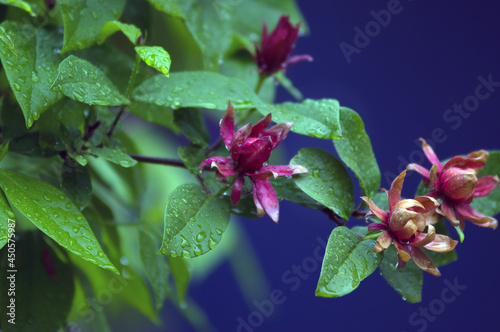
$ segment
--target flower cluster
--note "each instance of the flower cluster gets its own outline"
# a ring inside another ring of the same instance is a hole
[[[271,153],[286,137],[293,123],[280,123],[266,130],[271,121],[273,115],[269,114],[254,125],[249,123],[234,133],[234,109],[230,101],[221,122],[220,132],[226,147],[230,153],[229,157],[216,156],[204,160],[199,166],[200,172],[207,168],[215,169],[218,180],[225,181],[227,177],[236,176],[231,196],[232,204],[238,204],[241,196],[245,176],[249,178],[252,184],[254,202],[256,206],[259,217],[267,213],[275,223],[279,220],[279,205],[277,196],[269,180],[272,177],[284,176],[308,172],[307,168],[297,165],[289,165],[275,166],[265,165],[269,158]]]

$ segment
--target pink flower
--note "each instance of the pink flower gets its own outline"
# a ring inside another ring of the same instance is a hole
[[[370,211],[367,216],[373,214],[381,220],[381,223],[373,223],[368,226],[368,230],[382,230],[383,232],[378,237],[373,252],[379,252],[386,250],[393,242],[398,254],[399,259],[398,268],[404,267],[407,261],[411,259],[424,271],[437,276],[441,275],[439,271],[432,262],[419,247],[423,247],[429,250],[437,252],[447,252],[453,250],[458,242],[444,235],[436,234],[434,226],[432,224],[436,221],[432,214],[438,213],[434,210],[440,205],[434,198],[427,196],[420,196],[413,199],[401,199],[401,192],[406,172],[404,170],[393,182],[390,189],[387,193],[389,202],[389,211],[385,211],[381,209],[368,197],[361,197],[368,205]],[[423,232],[427,226],[427,233]]]
[[[470,204],[475,197],[480,197],[488,195],[498,184],[499,180],[498,176],[485,176],[478,179],[476,175],[479,170],[485,166],[489,155],[487,151],[481,150],[470,153],[466,157],[458,156],[452,157],[443,167],[442,165],[431,147],[422,139],[422,148],[427,158],[434,166],[429,170],[417,164],[412,164],[408,165],[407,169],[416,171],[421,174],[425,185],[431,187],[427,195],[437,199],[442,197],[441,209],[454,226],[459,226],[463,230],[465,225],[464,220],[467,219],[480,226],[496,229],[498,223],[496,219],[485,215],[472,208]]]
[[[271,121],[271,113],[262,119],[254,126],[250,123],[244,126],[234,133],[234,109],[230,101],[222,119],[220,132],[226,147],[230,153],[229,157],[216,156],[205,160],[199,165],[200,171],[209,167],[216,170],[216,174],[219,180],[224,181],[228,177],[236,175],[230,201],[235,205],[239,203],[245,176],[250,178],[253,190],[253,197],[259,217],[267,213],[275,223],[279,221],[279,204],[275,192],[268,179],[272,177],[284,176],[308,172],[307,168],[297,165],[274,166],[264,165],[268,160],[272,151],[285,139],[293,123],[282,123],[265,130]]]
[[[281,16],[277,25],[270,35],[267,34],[267,26],[264,21],[261,42],[261,46],[255,44],[255,54],[253,56],[259,68],[259,72],[269,76],[280,70],[285,70],[287,66],[304,60],[312,61],[312,57],[308,55],[301,55],[290,57],[289,56],[297,39],[299,30],[300,23],[294,27],[290,22],[288,16]]]

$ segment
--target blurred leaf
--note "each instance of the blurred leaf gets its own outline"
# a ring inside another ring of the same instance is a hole
[[[0,249],[8,242],[9,236],[9,229],[8,225],[10,221],[15,219],[15,216],[3,192],[0,192]]]
[[[182,307],[186,305],[186,295],[189,282],[190,278],[190,274],[185,261],[182,257],[174,257],[170,256],[168,259],[170,265],[170,269],[172,273],[176,285],[178,296],[179,303]]]
[[[83,49],[92,45],[98,41],[101,29],[106,22],[111,21],[118,20],[122,12],[126,2],[125,0],[110,0],[106,1],[98,0],[58,0],[64,25],[64,45],[62,51],[63,53],[69,51]]]
[[[133,159],[125,152],[120,147],[117,146],[113,147],[92,147],[87,150],[89,154],[99,157],[111,162],[119,165],[123,167],[131,167],[137,164],[137,161]]]
[[[166,106],[160,106],[153,103],[149,103],[132,101],[128,108],[130,112],[144,119],[149,122],[153,123],[169,128],[175,132],[178,132],[180,129],[174,122],[173,110]]]
[[[282,71],[278,71],[274,76],[285,90],[287,90],[294,98],[298,100],[302,100],[303,96],[301,92],[294,86],[292,81],[288,79]]]
[[[0,162],[1,162],[7,153],[9,148],[9,143],[8,141],[5,145],[1,144],[0,147]]]
[[[471,204],[476,210],[486,215],[490,216],[494,216],[500,213],[500,186],[498,186],[491,192],[487,196],[474,198]],[[489,157],[486,166],[481,169],[477,176],[477,178],[489,175],[496,175],[500,177],[500,151],[489,151]]]
[[[36,16],[36,15],[31,6],[28,2],[20,0],[0,0],[0,4],[12,6],[19,8],[27,12],[32,16]]]
[[[185,18],[185,14],[181,8],[180,3],[179,5],[179,0],[148,0],[148,2],[152,4],[154,8],[155,8],[160,11],[173,16],[178,17]]]
[[[13,268],[7,265],[8,261],[7,248],[0,251],[0,267],[2,271],[2,278],[0,278],[0,288],[3,293],[0,299],[3,314],[0,317],[0,321],[5,332],[16,331],[58,331],[64,324],[70,310],[74,292],[73,270],[71,265],[61,261],[53,249],[46,244],[38,231],[18,233],[18,238],[15,243],[15,267]],[[7,306],[10,305],[10,299],[15,299],[15,324],[8,323],[9,318]],[[7,296],[7,291],[11,282],[15,282],[15,296]],[[16,270],[13,280],[6,278],[10,275],[7,270]]]
[[[140,253],[146,275],[155,295],[156,309],[159,311],[162,307],[164,301],[170,291],[168,281],[169,269],[169,265],[165,257],[166,256],[156,254],[161,243],[161,234],[156,234],[156,231],[143,229],[139,234]]]
[[[217,73],[191,71],[171,73],[169,79],[162,75],[157,75],[147,80],[135,89],[133,95],[133,99],[142,102],[168,106],[174,109],[190,107],[223,110],[225,111],[230,100],[236,110],[246,109],[256,107],[263,103],[244,82],[235,78],[230,78]]]
[[[87,168],[84,167],[70,159],[66,158],[62,166],[61,173],[62,178],[61,187],[62,190],[75,205],[81,210],[89,204],[92,197],[92,187],[90,175]]]
[[[48,90],[57,75],[56,69],[62,57],[56,52],[61,47],[58,32],[54,30],[36,29],[31,25],[18,22],[4,21],[0,26],[9,37],[13,44],[13,48],[1,46],[0,58],[12,90],[24,114],[27,129],[39,118],[42,112],[62,98],[62,94],[58,91],[52,92]]]
[[[138,39],[141,35],[141,32],[139,28],[132,24],[123,23],[119,21],[107,21],[102,27],[99,35],[98,42],[100,44],[104,43],[107,38],[117,32],[120,31],[126,36],[133,45],[136,45]]]
[[[87,221],[76,206],[60,191],[54,187],[37,179],[12,171],[0,169],[0,186],[5,193],[10,204],[14,206],[36,226],[43,232],[53,239],[63,247],[86,260],[103,268],[114,272],[118,272],[102,250]]]
[[[293,178],[298,187],[311,197],[328,208],[341,217],[346,220],[350,217],[354,208],[354,201],[353,184],[345,168],[341,162],[327,152],[316,148],[303,148],[298,153],[290,162],[291,165],[300,165],[308,169],[309,173],[305,174],[301,174]]]
[[[169,77],[170,66],[171,62],[170,56],[164,48],[159,46],[136,46],[135,49],[136,52],[143,61],[149,66],[163,73],[167,77]]]
[[[130,101],[121,95],[117,88],[111,82],[99,69],[89,62],[72,55],[68,56],[60,64],[57,78],[50,89],[54,91],[60,91],[65,95],[75,100],[91,105],[121,105],[128,104]]]
[[[206,159],[205,150],[203,147],[190,143],[185,146],[179,146],[178,151],[179,156],[185,165],[188,170],[194,174],[199,175],[199,170],[198,166],[200,165],[202,161]]]
[[[300,103],[294,103],[288,102],[272,105],[263,105],[257,109],[261,114],[266,115],[272,112],[273,119],[276,123],[287,122],[294,122],[291,131],[300,134],[325,139],[339,139],[342,135],[341,125],[339,121],[339,104],[337,100],[331,99],[325,99],[317,100],[307,99]]]
[[[361,117],[354,111],[344,107],[340,107],[340,121],[342,128],[342,138],[333,142],[336,149],[341,159],[355,174],[359,180],[363,195],[371,196],[377,192],[380,186],[381,178],[380,171],[371,146],[370,140],[367,134]]]
[[[174,111],[174,122],[177,126],[181,128],[181,131],[193,144],[198,145],[203,147],[207,147],[210,137],[201,113],[200,109],[190,108],[185,108],[183,109],[179,109]]]
[[[397,268],[398,258],[397,252],[394,246],[390,246],[384,253],[383,259],[379,267],[381,273],[385,280],[402,296],[403,300],[413,303],[421,302],[421,298],[423,281],[423,271],[411,260],[407,262],[404,268]]]
[[[181,256],[185,258],[196,257],[206,253],[215,248],[219,242],[226,227],[229,222],[229,207],[227,201],[211,196],[207,196],[200,186],[192,184],[187,184],[179,186],[170,196],[165,213],[165,232],[160,253],[173,256]]]
[[[341,226],[334,228],[329,238],[323,261],[321,273],[316,290],[316,295],[323,297],[339,297],[348,294],[358,287],[361,281],[373,273],[382,260],[382,255],[375,254],[372,250],[376,241],[372,240],[362,240],[348,228]]]

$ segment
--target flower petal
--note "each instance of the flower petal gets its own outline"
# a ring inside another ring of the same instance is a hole
[[[402,171],[396,178],[393,182],[392,181],[391,187],[388,192],[388,197],[389,207],[392,209],[395,204],[400,200],[402,187],[406,173],[406,171]]]
[[[221,164],[217,164],[216,162],[212,162],[211,166],[212,170],[214,168],[216,168],[219,173],[225,177],[228,177],[236,174],[237,173],[232,166],[229,166]]]
[[[437,252],[443,253],[451,251],[455,248],[458,243],[458,241],[453,240],[449,237],[441,234],[436,234],[436,235],[433,241],[425,245],[424,247],[429,250]]]
[[[269,159],[273,148],[273,143],[269,137],[262,137],[258,138],[249,138],[248,141],[255,140],[249,145],[245,144],[244,149],[240,151],[238,158],[238,169],[248,173],[252,173],[260,170],[265,162]]]
[[[271,122],[272,118],[272,114],[270,113],[260,120],[254,125],[250,134],[250,137],[258,137],[267,127]]]
[[[274,149],[285,139],[291,128],[293,124],[293,122],[286,122],[275,125],[268,130],[263,133],[263,137],[265,135],[270,136],[273,142],[273,149]]]
[[[408,246],[407,249],[409,252],[411,257],[417,266],[423,270],[423,271],[427,272],[436,276],[441,276],[441,274],[437,268],[430,259],[430,258],[423,253],[421,249],[416,247]]]
[[[405,199],[398,201],[392,208],[393,210],[398,209],[411,209],[415,211],[413,212],[421,211],[425,210],[425,207],[418,200],[412,199]]]
[[[454,206],[456,211],[465,218],[471,221],[479,226],[492,228],[496,230],[498,223],[496,219],[485,215],[479,212],[473,208],[468,204],[459,204]]]
[[[265,215],[265,211],[258,197],[256,184],[255,181],[256,180],[251,179],[253,196],[254,202],[256,206],[257,212],[258,217],[261,217]]]
[[[395,231],[399,231],[403,229],[411,219],[415,218],[418,214],[417,212],[406,209],[397,208],[392,211],[391,212],[389,226],[391,230]],[[415,231],[417,230],[415,224]]]
[[[296,55],[287,59],[287,60],[285,63],[286,66],[291,65],[297,63],[301,61],[307,61],[311,62],[313,61],[313,57],[309,55]]]
[[[254,192],[254,202],[256,194],[258,200],[265,211],[274,222],[277,223],[279,218],[279,203],[275,192],[272,186],[268,180],[256,180],[252,179],[253,188]]]
[[[252,129],[252,125],[253,124],[249,123],[248,124],[242,127],[235,133],[232,141],[231,142],[229,150],[231,154],[232,159],[237,162],[240,152],[244,149],[244,145],[250,134]]]
[[[485,166],[489,156],[488,152],[484,150],[475,151],[470,153],[465,157],[461,156],[456,156],[452,158],[445,164],[444,169],[447,169],[451,167],[456,167],[464,169],[469,168],[475,169],[480,168]]]
[[[231,200],[232,204],[236,205],[239,203],[243,186],[244,184],[244,177],[240,175],[238,175],[235,180],[233,188],[231,195]]]
[[[447,199],[443,199],[443,200],[440,207],[442,211],[448,219],[452,224],[454,226],[458,226],[460,225],[460,221],[455,214],[455,213],[452,206]]]
[[[411,258],[410,254],[406,251],[404,246],[398,242],[394,240],[394,244],[396,249],[398,253],[398,255],[401,261],[406,262]],[[399,269],[400,265],[398,262],[398,267]],[[403,265],[404,267],[404,264]]]
[[[385,211],[381,209],[369,198],[365,196],[361,197],[361,199],[366,202],[369,208],[377,218],[379,218],[382,222],[387,223],[389,222],[389,214]]]
[[[208,165],[211,165],[210,168],[212,168],[212,164],[214,162],[220,164],[224,164],[230,166],[232,165],[232,159],[224,157],[219,156],[215,156],[204,160],[199,166],[200,172],[202,172],[203,168]]]
[[[423,211],[419,211],[417,212],[425,213],[435,209],[439,207],[439,202],[435,199],[429,196],[419,196],[414,199],[414,200],[418,201],[424,208],[424,210]]]
[[[441,171],[443,167],[442,166],[434,151],[430,145],[428,145],[426,141],[422,138],[420,138],[420,140],[422,143],[422,148],[424,153],[432,165],[437,164],[438,166],[438,170]]]
[[[437,164],[435,164],[431,167],[429,175],[429,185],[430,183],[431,187],[438,188],[439,186],[438,182],[437,184],[438,179],[439,167]]]
[[[414,163],[410,163],[406,168],[407,171],[415,171],[422,175],[424,177],[424,181],[427,181],[428,184],[429,178],[429,170],[425,168],[424,167]]]
[[[410,245],[416,247],[420,247],[424,246],[433,241],[436,236],[435,230],[434,226],[430,225],[428,225],[428,233],[421,233],[415,236],[415,237],[412,242],[411,240],[409,244]]]
[[[266,179],[271,177],[286,176],[295,174],[308,173],[308,171],[305,167],[298,165],[268,165],[260,168],[259,173],[251,174],[247,174],[251,177],[260,179],[262,173]]]
[[[495,176],[486,176],[479,178],[478,178],[476,186],[474,190],[474,197],[482,197],[488,195],[499,183],[499,178],[496,174]]]
[[[373,222],[375,223],[370,223],[368,226],[368,231],[377,230],[387,230],[387,225],[384,223],[377,223]]]
[[[227,149],[229,149],[234,136],[234,115],[235,113],[234,108],[230,101],[229,100],[228,105],[228,106],[220,124],[220,132],[224,142]]]
[[[386,250],[391,244],[393,240],[391,233],[389,231],[385,231],[378,236],[373,252],[377,253]]]

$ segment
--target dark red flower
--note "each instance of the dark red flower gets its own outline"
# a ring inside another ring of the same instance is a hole
[[[419,247],[423,247],[429,250],[437,252],[448,252],[454,249],[458,242],[442,234],[436,234],[433,223],[440,219],[435,219],[433,214],[437,213],[436,208],[440,205],[434,198],[427,196],[420,196],[413,199],[401,199],[401,192],[406,172],[404,170],[393,182],[388,192],[389,211],[385,211],[381,209],[368,197],[361,197],[368,205],[370,211],[367,216],[372,214],[381,220],[381,223],[372,223],[368,226],[368,230],[380,230],[384,231],[378,237],[373,252],[380,252],[385,250],[393,243],[398,253],[398,268],[404,267],[407,261],[411,259],[424,271],[432,274],[436,276],[441,276],[440,272],[429,258]],[[423,233],[426,227],[428,233]]]
[[[481,168],[485,166],[489,155],[487,151],[483,150],[476,151],[469,154],[465,157],[461,156],[456,156],[452,158],[443,166],[430,146],[422,139],[422,148],[427,158],[434,166],[429,170],[417,164],[412,164],[408,165],[407,169],[416,171],[421,174],[425,185],[431,187],[427,195],[437,199],[442,197],[441,209],[454,226],[459,226],[463,231],[464,227],[464,219],[468,219],[477,225],[496,229],[498,222],[495,218],[484,215],[473,208],[469,205],[475,197],[480,197],[488,195],[498,184],[499,180],[498,176],[485,176],[478,179],[476,174]]]
[[[285,70],[287,66],[304,60],[312,61],[312,57],[308,55],[289,56],[298,37],[300,22],[294,27],[290,22],[288,16],[281,16],[275,29],[268,36],[266,23],[263,24],[262,36],[260,45],[255,44],[255,53],[253,56],[259,68],[259,73],[269,76],[281,70]]]
[[[306,168],[298,165],[290,165],[276,166],[264,165],[268,160],[272,151],[285,139],[293,123],[282,123],[265,130],[271,121],[271,113],[262,119],[254,126],[250,123],[234,132],[234,109],[230,101],[226,111],[221,121],[220,132],[226,147],[230,153],[229,157],[216,156],[204,160],[199,166],[200,172],[205,168],[209,167],[216,170],[218,179],[223,180],[228,177],[236,175],[231,197],[232,204],[239,203],[245,176],[250,178],[253,189],[253,197],[259,217],[267,213],[273,221],[278,222],[279,216],[279,206],[277,197],[268,179],[272,177],[284,176],[308,172]]]

